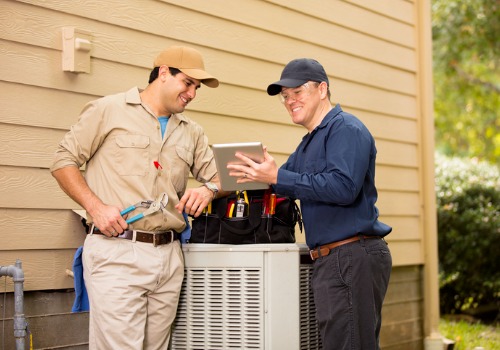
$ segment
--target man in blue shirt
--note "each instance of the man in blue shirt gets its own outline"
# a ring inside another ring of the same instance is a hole
[[[312,59],[301,58],[290,61],[282,72],[280,80],[268,86],[267,91],[269,95],[279,95],[293,122],[306,128],[308,132],[284,165],[279,168],[265,149],[265,162],[258,164],[243,155],[238,155],[247,165],[230,165],[231,175],[237,177],[240,183],[255,181],[271,183],[276,192],[299,199],[301,204],[307,244],[314,261],[312,283],[317,318],[319,325],[324,349],[379,349],[379,336],[381,324],[381,309],[389,281],[392,264],[391,255],[386,242],[382,238],[391,232],[391,228],[378,220],[379,213],[375,205],[377,194],[375,183],[375,169],[376,149],[374,139],[363,123],[354,116],[343,111],[339,104],[333,107],[330,101],[329,81],[325,71],[320,63]]]

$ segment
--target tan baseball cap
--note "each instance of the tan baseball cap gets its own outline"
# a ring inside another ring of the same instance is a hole
[[[154,67],[165,65],[172,68],[176,68],[185,74],[191,77],[199,80],[208,87],[214,88],[218,87],[219,83],[218,79],[217,79],[205,71],[203,59],[199,51],[192,48],[179,46],[172,46],[161,52],[154,61]]]

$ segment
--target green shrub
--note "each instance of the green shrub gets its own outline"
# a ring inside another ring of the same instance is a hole
[[[499,169],[495,166],[473,160],[467,160],[456,158],[447,158],[438,154],[436,158],[436,188],[438,211],[438,233],[440,276],[440,303],[442,313],[461,313],[480,314],[481,310],[493,312],[496,317],[500,306],[500,176]]]

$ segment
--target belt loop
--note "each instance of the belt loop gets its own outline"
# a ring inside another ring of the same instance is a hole
[[[156,247],[158,245],[157,238],[158,235],[155,233],[152,234],[153,238],[153,246]]]
[[[363,234],[359,234],[358,236],[361,243],[362,247],[365,247],[365,238]]]
[[[170,243],[173,243],[175,237],[175,233],[172,229],[170,232],[170,236],[171,238]]]
[[[134,243],[136,242],[137,236],[137,232],[138,231],[134,230],[132,232],[132,240],[130,240]]]
[[[318,246],[317,249],[318,254],[318,258],[321,258],[322,257],[321,250],[321,246]]]

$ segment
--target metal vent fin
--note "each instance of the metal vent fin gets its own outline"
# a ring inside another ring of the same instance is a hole
[[[199,268],[186,269],[175,326],[175,331],[172,335],[172,349],[261,349],[263,342],[263,289],[263,272],[257,268],[245,269],[233,268],[229,269]]]
[[[301,350],[317,350],[322,349],[318,325],[315,316],[315,306],[311,287],[312,265],[306,264],[301,264],[300,267],[300,338]]]

